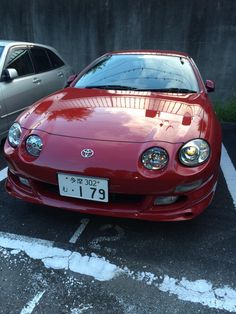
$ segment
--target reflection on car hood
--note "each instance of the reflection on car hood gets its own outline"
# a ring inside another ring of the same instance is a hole
[[[174,143],[186,141],[193,138],[199,137],[206,127],[207,122],[204,119],[204,107],[200,104],[204,103],[204,96],[200,94],[181,94],[128,91],[118,91],[91,89],[85,89],[67,88],[52,95],[35,104],[27,111],[22,114],[19,120],[22,126],[28,129],[38,129],[53,134],[65,136],[101,140],[133,142],[164,141]]]

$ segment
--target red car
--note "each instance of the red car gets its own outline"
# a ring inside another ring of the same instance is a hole
[[[200,214],[211,202],[214,194],[218,176],[221,151],[221,129],[207,94],[214,90],[214,83],[209,80],[204,84],[197,68],[193,61],[187,54],[170,51],[127,51],[106,54],[96,60],[77,76],[68,88],[61,90],[34,104],[17,119],[10,129],[4,149],[9,168],[6,189],[12,195],[27,201],[85,213],[159,221],[174,221],[191,219]]]

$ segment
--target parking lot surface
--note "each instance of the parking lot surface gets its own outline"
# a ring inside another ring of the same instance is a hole
[[[72,313],[132,313],[136,314],[147,313],[219,313],[236,312],[236,202],[235,197],[236,169],[236,149],[235,142],[236,128],[223,128],[223,150],[220,175],[215,197],[209,208],[195,220],[175,223],[160,223],[103,217],[74,213],[44,206],[38,206],[10,197],[5,191],[4,186],[7,166],[3,156],[3,144],[0,149],[0,314],[19,313]]]

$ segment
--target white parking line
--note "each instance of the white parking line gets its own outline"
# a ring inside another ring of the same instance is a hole
[[[232,162],[230,158],[224,145],[222,143],[221,167],[226,181],[226,182],[228,189],[232,197],[235,209],[236,209],[236,171]]]
[[[7,175],[7,173],[8,167],[4,168],[4,169],[0,171],[0,182],[6,179]]]
[[[20,313],[21,314],[31,314],[33,311],[35,307],[38,303],[42,297],[45,292],[45,290],[43,291],[38,293],[32,300],[27,303],[25,307],[24,307]]]
[[[100,281],[110,280],[123,271],[117,266],[113,264],[108,261],[103,257],[99,257],[94,253],[90,256],[86,255],[82,256],[79,252],[67,250],[54,246],[54,242],[46,240],[38,239],[14,234],[6,233],[0,231],[0,247],[7,249],[12,249],[14,252],[14,259],[16,256],[16,251],[23,252],[28,255],[31,259],[41,260],[45,267],[55,269],[69,270],[73,272],[91,276]]]
[[[76,242],[85,229],[90,220],[88,219],[82,219],[81,222],[81,224],[75,232],[74,234],[69,241],[69,243],[74,243],[72,244],[76,243]]]
[[[146,283],[147,285],[151,285],[159,289],[160,291],[165,292],[171,295],[176,295],[180,300],[187,301],[194,303],[199,303],[210,308],[225,310],[231,312],[236,313],[236,290],[227,285],[216,286],[212,283],[204,279],[200,279],[191,281],[184,277],[180,280],[167,275],[161,276],[161,282],[159,277],[152,273],[148,272],[137,272],[132,274],[132,278]]]
[[[126,276],[136,281],[141,281],[150,286],[170,295],[176,295],[181,300],[195,303],[199,303],[210,308],[220,309],[236,313],[236,290],[228,285],[222,283],[218,286],[207,280],[201,278],[192,282],[186,278],[177,279],[164,274],[155,275],[154,273],[146,272],[131,271],[126,267],[121,268],[117,265],[111,263],[103,257],[99,257],[92,252],[91,256],[86,255],[82,256],[79,252],[75,252],[56,247],[53,242],[45,240],[37,239],[19,235],[0,232],[0,247],[10,250],[14,250],[14,260],[16,257],[15,251],[23,252],[33,259],[41,260],[46,268],[69,270],[73,272],[91,276],[100,281],[105,281],[113,279],[120,275]],[[44,291],[37,294],[33,300],[29,302],[21,312],[21,314],[28,314],[32,313],[34,307],[42,296]],[[5,259],[7,254],[5,252]]]

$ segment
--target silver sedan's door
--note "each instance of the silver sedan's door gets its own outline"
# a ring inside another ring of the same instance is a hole
[[[6,115],[5,106],[3,102],[2,88],[2,84],[0,81],[0,141],[6,136],[8,129],[8,123]]]
[[[65,87],[67,79],[70,74],[69,70],[66,68],[70,68],[64,64],[64,63],[55,53],[48,49],[43,48],[38,46],[33,46],[30,50],[35,70],[37,77],[41,83],[40,87],[41,97],[43,97],[47,95]]]
[[[40,97],[43,97],[52,93],[65,87],[67,79],[65,78],[67,77],[69,77],[64,74],[65,72],[65,66],[58,69],[52,69],[46,72],[40,73],[37,74],[38,79],[42,80],[41,81],[41,87],[42,96]]]
[[[38,83],[37,78],[34,74],[34,70],[32,62],[29,53],[28,49],[25,47],[19,47],[15,48],[12,48],[9,53],[7,59],[4,69],[8,69],[12,68],[17,70],[18,77],[13,80],[5,81],[2,82],[2,99],[5,106],[6,115],[8,122],[8,126],[10,126],[21,112],[33,103],[38,99],[37,90],[37,85]]]
[[[54,78],[57,82],[57,88],[59,88],[60,89],[65,87],[67,83],[68,78],[73,74],[74,74],[71,67],[65,63],[59,55],[57,55],[56,51],[53,51],[49,49],[47,49],[47,53],[50,59],[52,66],[54,70],[53,71]]]

